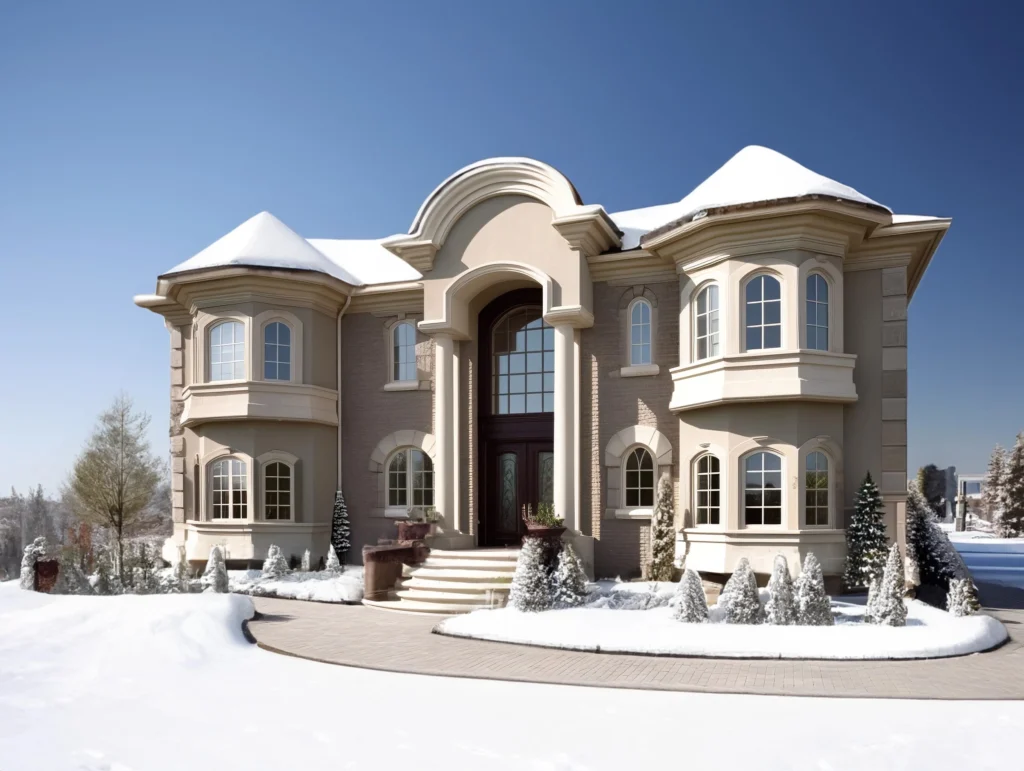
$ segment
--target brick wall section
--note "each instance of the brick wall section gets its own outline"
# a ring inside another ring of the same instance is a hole
[[[880,486],[889,517],[896,519],[896,540],[905,548],[905,508],[907,477],[907,278],[905,266],[882,269],[882,444],[881,453],[882,471]]]
[[[183,395],[184,379],[184,342],[181,328],[168,324],[170,335],[170,357],[171,377],[170,400],[170,424],[169,428],[171,460],[172,517],[173,523],[183,523],[186,517],[185,502],[185,449],[184,430],[179,423],[184,407]]]
[[[388,392],[383,389],[387,376],[385,325],[394,319],[375,316],[369,313],[346,314],[342,321],[342,378],[343,484],[352,527],[352,559],[358,559],[363,545],[376,543],[380,537],[393,538],[396,533],[394,521],[379,516],[377,474],[369,470],[371,455],[382,438],[399,430],[416,430],[432,434],[432,392],[428,390]],[[423,337],[418,348],[421,372],[430,368],[431,343]]]
[[[676,281],[627,287],[594,283],[595,324],[581,333],[581,478],[582,500],[581,525],[584,532],[595,537],[595,571],[598,576],[638,577],[650,551],[650,524],[646,521],[631,521],[606,518],[607,486],[604,450],[611,437],[623,428],[634,425],[655,426],[673,442],[673,460],[678,459],[678,432],[676,419],[668,409],[673,388],[669,369],[678,364],[678,334],[679,288]],[[653,318],[654,362],[661,367],[658,376],[621,378],[618,371],[628,363],[627,305],[634,296],[652,296],[657,300]],[[678,466],[672,468],[674,482],[678,487]]]

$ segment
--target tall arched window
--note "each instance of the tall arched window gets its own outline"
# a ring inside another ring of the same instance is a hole
[[[646,448],[638,447],[630,452],[627,457],[624,476],[625,504],[627,508],[638,507],[654,507],[654,466],[652,457]]]
[[[744,463],[745,525],[780,525],[782,521],[782,470],[781,457],[773,453],[763,451],[752,454],[746,458]]]
[[[244,519],[247,515],[247,496],[248,488],[247,471],[245,462],[235,458],[224,458],[214,462],[210,467],[212,496],[211,505],[211,519]]]
[[[220,322],[210,330],[210,381],[239,380],[245,379],[245,338],[244,325],[240,322],[234,321]]]
[[[287,381],[291,380],[291,328],[283,322],[271,322],[264,327],[264,380]]]
[[[829,483],[828,460],[824,453],[816,451],[808,454],[805,465],[805,522],[807,526],[827,526],[829,522]]]
[[[641,299],[634,302],[630,312],[630,366],[637,366],[648,365],[652,363],[651,344],[652,322],[652,311],[650,303],[646,300]]]
[[[268,520],[290,520],[292,516],[293,501],[292,468],[284,462],[277,461],[264,465],[264,518]]]
[[[539,308],[521,307],[512,310],[496,322],[492,329],[492,343],[493,413],[499,415],[554,412],[554,329],[544,322]]]
[[[696,525],[720,525],[720,467],[719,460],[716,456],[708,454],[699,458],[696,467],[696,478],[695,482],[696,498],[695,508],[696,512]]]
[[[815,273],[807,276],[806,287],[806,345],[808,349],[827,351],[829,347],[829,290],[828,283],[822,275]]]
[[[387,467],[388,493],[388,507],[432,507],[434,503],[433,469],[430,457],[417,448],[404,448],[393,455]]]
[[[751,279],[746,286],[746,351],[781,348],[781,289],[779,281],[772,276],[760,275]]]
[[[706,287],[698,294],[696,308],[696,359],[700,360],[720,355],[719,306],[719,290],[717,285],[712,284]]]
[[[410,322],[401,322],[392,329],[393,356],[392,361],[392,380],[397,381],[417,381],[416,331],[414,325]]]

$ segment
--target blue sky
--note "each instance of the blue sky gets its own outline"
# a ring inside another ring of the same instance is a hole
[[[405,231],[422,200],[441,179],[468,162],[495,155],[527,155],[552,163],[572,180],[585,199],[613,211],[678,200],[747,143],[769,146],[902,212],[953,216],[954,223],[910,306],[910,464],[955,464],[963,470],[983,470],[990,448],[1024,428],[1021,292],[1024,276],[1019,230],[1024,172],[1024,49],[1018,41],[1022,14],[1013,3],[665,3],[541,2],[467,3],[430,3],[0,3],[0,320],[4,334],[0,396],[0,490],[40,483],[53,491],[64,478],[99,412],[123,389],[153,416],[153,447],[165,451],[168,401],[168,337],[160,318],[132,305],[133,294],[152,292],[157,274],[184,260],[259,210],[269,210],[306,237],[372,237]]]

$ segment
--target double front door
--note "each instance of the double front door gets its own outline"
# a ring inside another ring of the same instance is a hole
[[[553,500],[554,474],[554,457],[552,441],[489,441],[485,454],[486,478],[481,539],[486,546],[518,546],[525,528],[522,517],[523,507],[528,505],[535,514],[541,503],[551,504]]]

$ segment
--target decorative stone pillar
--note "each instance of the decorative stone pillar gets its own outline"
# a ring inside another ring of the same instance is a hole
[[[456,531],[455,510],[456,486],[455,461],[456,425],[454,339],[449,334],[436,334],[435,338],[435,354],[434,393],[435,406],[434,415],[435,455],[434,482],[435,490],[435,507],[442,516],[445,531]]]
[[[575,330],[570,324],[559,324],[554,326],[554,490],[555,515],[563,518],[567,529],[577,531],[579,527],[575,503],[575,470],[576,466],[575,427],[575,400],[577,376],[575,354]]]
[[[880,486],[887,513],[895,522],[895,539],[905,554],[906,537],[907,453],[907,272],[905,266],[882,269],[882,454],[882,470]]]

